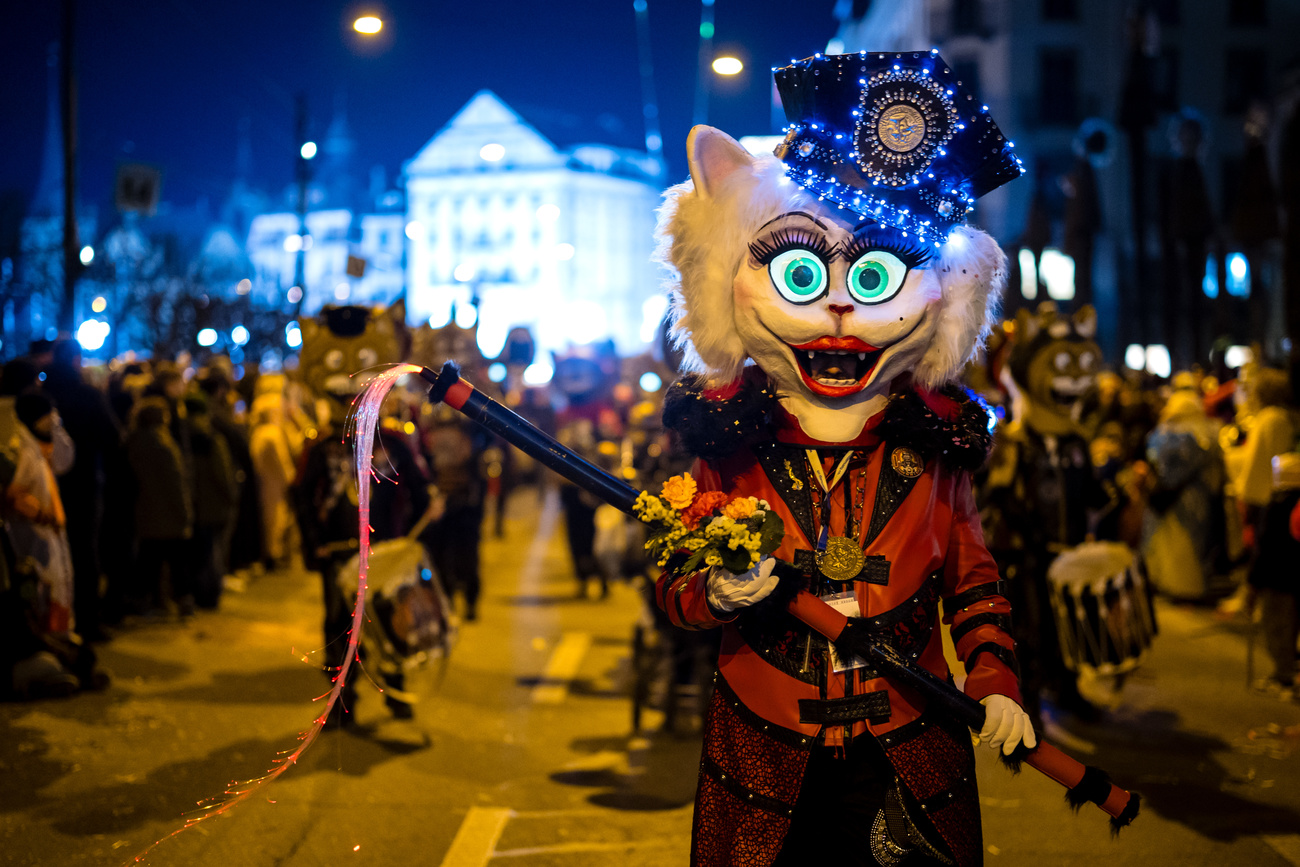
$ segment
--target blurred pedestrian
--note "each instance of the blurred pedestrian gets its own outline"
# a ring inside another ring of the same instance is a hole
[[[64,339],[53,344],[51,362],[47,368],[44,389],[58,410],[63,426],[75,447],[75,457],[69,469],[59,480],[62,499],[67,511],[67,531],[77,592],[77,618],[82,635],[91,641],[108,637],[102,628],[100,591],[101,569],[99,541],[101,519],[104,507],[104,468],[118,459],[122,441],[122,432],[109,408],[105,394],[83,380],[81,346],[74,340]]]
[[[138,548],[138,600],[144,610],[156,610],[166,605],[168,598],[164,588],[164,578],[170,580],[171,598],[184,616],[191,611],[193,603],[193,562],[189,554],[194,522],[191,491],[180,449],[170,431],[171,419],[167,401],[158,395],[142,398],[136,408],[133,428],[127,440],[127,451],[136,486],[135,518]]]
[[[1263,633],[1264,644],[1273,666],[1272,674],[1255,684],[1256,688],[1288,700],[1294,697],[1296,684],[1297,640],[1300,636],[1300,547],[1300,540],[1291,531],[1292,516],[1300,509],[1300,452],[1287,452],[1273,458],[1273,495],[1265,510],[1259,535],[1257,555],[1251,568],[1249,582],[1261,609],[1260,627]]]
[[[285,567],[292,549],[286,544],[294,525],[290,506],[289,491],[295,477],[295,463],[288,435],[282,397],[277,394],[262,394],[254,400],[251,412],[250,439],[250,453],[258,490],[263,534],[263,556],[268,568]]]
[[[236,510],[238,493],[234,467],[226,440],[213,426],[206,398],[196,393],[185,398],[191,445],[194,457],[194,515],[193,554],[196,572],[194,590],[196,604],[201,608],[212,609],[217,607],[227,566],[223,538],[226,527],[231,524]]]

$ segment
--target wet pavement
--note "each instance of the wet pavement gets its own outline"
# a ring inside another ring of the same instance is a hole
[[[503,539],[488,538],[484,550],[484,593],[478,622],[463,625],[452,657],[417,674],[409,685],[420,693],[414,720],[394,720],[377,693],[362,685],[352,730],[329,730],[274,785],[234,810],[185,831],[151,849],[145,863],[161,865],[389,865],[567,867],[686,864],[699,736],[632,733],[629,698],[630,641],[642,601],[630,586],[614,585],[609,600],[577,600],[555,503],[523,491],[511,501]],[[121,865],[182,825],[184,814],[231,783],[263,775],[313,719],[328,682],[311,661],[321,646],[319,578],[302,572],[281,572],[250,580],[243,592],[226,592],[220,612],[128,624],[100,654],[116,678],[108,691],[61,700],[0,706],[0,862],[24,865]],[[1072,815],[1059,787],[1029,769],[1014,778],[985,750],[978,751],[988,865],[1300,865],[1300,707],[1250,693],[1245,684],[1246,631],[1207,610],[1161,606],[1159,635],[1149,659],[1114,695],[1100,682],[1091,693],[1113,706],[1104,724],[1051,726],[1052,742],[1144,794],[1143,816],[1115,840],[1102,813],[1091,807]]]

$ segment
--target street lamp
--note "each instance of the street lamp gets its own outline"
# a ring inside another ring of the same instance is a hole
[[[376,16],[372,15],[366,15],[357,18],[353,23],[353,28],[356,32],[367,35],[373,35],[379,33],[383,26],[382,20]]]
[[[720,56],[715,58],[712,64],[713,71],[719,75],[730,76],[738,74],[743,70],[744,66],[741,60],[732,56]]]

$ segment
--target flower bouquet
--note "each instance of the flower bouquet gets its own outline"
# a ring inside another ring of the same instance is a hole
[[[634,503],[634,514],[650,528],[645,548],[655,555],[658,565],[679,573],[689,573],[708,566],[722,566],[732,573],[741,574],[753,568],[764,554],[770,554],[780,546],[784,533],[784,523],[765,500],[744,496],[732,498],[718,491],[699,491],[696,482],[688,472],[666,480],[659,496],[643,491]]]

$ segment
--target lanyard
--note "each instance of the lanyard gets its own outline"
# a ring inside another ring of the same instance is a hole
[[[821,527],[816,545],[817,552],[824,552],[828,543],[831,500],[831,493],[845,475],[854,452],[851,450],[845,453],[833,470],[829,482],[822,467],[821,458],[815,449],[807,449],[805,452],[813,474],[823,492],[820,521]]]

